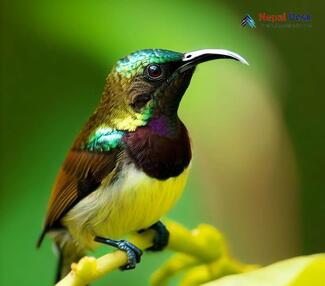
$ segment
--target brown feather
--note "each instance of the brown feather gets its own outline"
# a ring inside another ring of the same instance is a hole
[[[71,149],[68,154],[60,170],[53,188],[49,202],[48,209],[43,232],[38,242],[38,246],[40,245],[47,231],[61,226],[60,223],[61,218],[75,205],[82,199],[98,188],[102,181],[115,167],[120,149],[115,149],[109,152],[105,152],[97,153],[79,150]]]

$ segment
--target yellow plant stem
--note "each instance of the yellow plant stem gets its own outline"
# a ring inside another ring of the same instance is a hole
[[[117,269],[127,263],[127,254],[123,251],[118,250],[112,253],[109,253],[97,259],[93,257],[84,257],[77,263],[72,264],[70,273],[55,285],[58,286],[84,286]],[[154,234],[154,230],[149,230],[140,234],[136,233],[131,236],[130,237],[129,241],[141,249],[149,248],[152,244]]]
[[[225,240],[219,231],[210,225],[202,224],[195,229],[190,231],[181,225],[172,221],[167,221],[166,226],[170,233],[168,248],[176,252],[160,269],[153,274],[151,281],[152,285],[162,286],[167,284],[170,278],[181,271],[188,270],[180,285],[197,285],[228,274],[244,272],[250,270],[255,267],[243,265],[229,257]],[[105,255],[97,259],[93,257],[84,257],[77,263],[72,264],[70,273],[55,286],[84,286],[117,269],[127,263],[127,256],[125,252],[118,250]],[[142,250],[149,248],[152,244],[155,233],[150,229],[144,232],[132,234],[128,240]]]
[[[187,286],[198,285],[226,275],[250,271],[258,267],[255,265],[246,265],[240,263],[229,256],[226,243],[221,233],[215,228],[209,225],[202,224],[192,231],[189,231],[182,226],[174,222],[168,222],[168,227],[170,231],[174,233],[170,239],[168,247],[178,253],[173,256],[158,269],[151,277],[151,284],[154,286],[163,286],[168,285],[169,279],[183,271],[187,271],[180,283],[180,286]]]

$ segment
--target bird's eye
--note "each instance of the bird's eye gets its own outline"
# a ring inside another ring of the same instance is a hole
[[[148,76],[152,79],[157,79],[161,76],[162,72],[162,71],[159,65],[158,65],[152,64],[154,65],[149,65],[147,68],[147,72]]]

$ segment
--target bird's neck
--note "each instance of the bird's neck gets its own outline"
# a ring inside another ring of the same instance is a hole
[[[175,119],[160,117],[153,117],[146,126],[140,127],[133,132],[128,132],[123,138],[126,147],[126,151],[129,157],[135,163],[136,167],[143,170],[148,176],[163,180],[180,175],[189,164],[191,159],[191,153],[190,142],[187,131],[184,125],[177,116]]]
[[[178,134],[180,126],[180,121],[177,115],[178,114],[174,114],[176,115],[170,116],[161,115],[152,117],[148,123],[147,126],[152,132],[152,133],[165,137],[174,137]]]

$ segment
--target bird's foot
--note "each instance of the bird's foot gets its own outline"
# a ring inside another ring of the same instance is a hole
[[[169,232],[164,224],[160,221],[157,222],[148,229],[152,229],[155,230],[155,235],[153,241],[153,246],[145,250],[154,251],[160,251],[164,249],[167,245],[169,240]]]
[[[141,262],[142,251],[137,247],[131,243],[125,240],[114,240],[96,236],[94,240],[98,242],[112,246],[116,248],[125,252],[126,252],[128,259],[128,263],[120,268],[122,270],[130,270],[135,268],[137,263]]]

